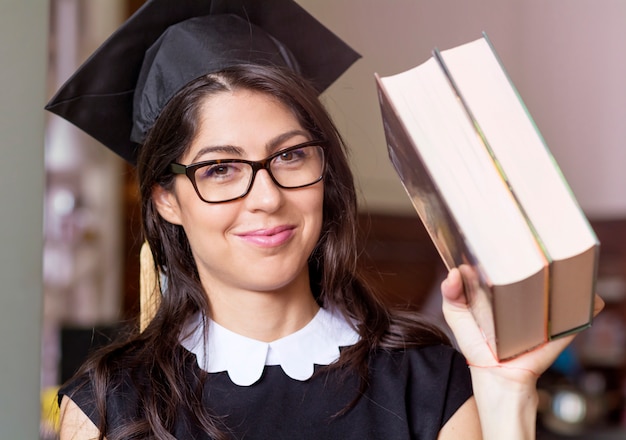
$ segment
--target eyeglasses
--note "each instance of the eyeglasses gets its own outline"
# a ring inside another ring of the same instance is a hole
[[[188,177],[200,199],[207,203],[222,203],[245,197],[251,189],[257,172],[262,169],[266,170],[273,181],[278,187],[287,189],[300,188],[315,184],[323,178],[325,166],[324,141],[312,140],[279,151],[260,161],[251,161],[239,159],[225,159],[204,161],[188,165],[173,163],[169,167],[174,174],[184,174]]]

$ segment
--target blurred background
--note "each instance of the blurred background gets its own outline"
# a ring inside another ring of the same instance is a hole
[[[303,6],[364,56],[322,96],[350,147],[361,198],[362,240],[368,256],[373,279],[388,292],[390,302],[400,302],[439,320],[438,284],[446,272],[389,163],[372,74],[391,75],[426,61],[434,47],[445,49],[479,38],[485,30],[602,243],[597,290],[608,305],[589,330],[583,332],[540,381],[539,439],[595,439],[626,438],[626,175],[626,123],[626,3],[621,0],[475,0],[471,2],[460,0],[297,0]],[[18,265],[29,264],[42,272],[28,278],[32,282],[42,281],[42,289],[30,286],[30,316],[41,294],[41,329],[31,322],[38,335],[27,340],[17,336],[1,346],[21,356],[36,340],[42,349],[29,359],[42,359],[38,377],[14,370],[16,363],[7,364],[16,379],[40,382],[43,399],[40,438],[52,438],[54,413],[50,406],[56,387],[73,373],[90,349],[105,343],[121,322],[136,319],[138,309],[139,211],[134,170],[105,148],[58,117],[36,113],[46,134],[35,130],[30,150],[41,172],[28,203],[43,222],[24,225],[19,214],[1,219],[5,235],[27,227],[20,248],[34,250]],[[44,103],[92,51],[144,2],[140,0],[29,0],[20,4],[21,18],[33,26],[29,11],[35,11],[43,30],[38,32],[40,48],[47,56],[45,91],[31,111],[42,112]],[[10,307],[1,307],[0,318],[15,323],[23,319]],[[0,390],[14,390],[3,368]],[[10,151],[15,140],[2,136],[0,146]],[[4,210],[15,199],[2,190]],[[9,394],[0,391],[1,408],[9,405]],[[12,115],[11,107],[3,105],[0,120]],[[22,286],[22,278],[15,284],[3,283],[7,289]],[[30,132],[21,119],[19,132]],[[3,159],[5,174],[12,165]],[[19,52],[19,43],[10,46]]]

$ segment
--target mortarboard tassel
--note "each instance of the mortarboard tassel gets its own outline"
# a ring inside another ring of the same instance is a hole
[[[140,317],[139,321],[140,327],[140,331],[143,331],[154,317],[159,306],[161,293],[153,258],[149,244],[146,240],[141,247],[140,256]]]

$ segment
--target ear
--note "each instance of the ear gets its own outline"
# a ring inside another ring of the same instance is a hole
[[[181,225],[180,208],[175,194],[171,191],[167,190],[160,185],[155,184],[152,190],[152,198],[156,208],[162,218],[173,224]]]

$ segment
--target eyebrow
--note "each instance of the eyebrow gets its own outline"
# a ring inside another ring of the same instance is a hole
[[[308,140],[311,138],[310,133],[304,130],[300,129],[294,129],[279,135],[269,141],[266,145],[266,153],[270,154],[280,145],[286,141],[294,137],[299,136],[303,136]]]
[[[208,153],[224,153],[240,157],[245,153],[243,148],[231,145],[217,145],[215,146],[208,146],[200,149],[191,161],[193,163],[197,162],[199,158]],[[293,137],[299,136],[303,136],[310,140],[310,135],[307,131],[300,129],[294,129],[281,134],[273,138],[267,142],[265,147],[268,154],[271,154],[277,147]]]
[[[228,145],[222,145],[220,146],[208,146],[201,149],[198,152],[191,161],[191,163],[197,162],[199,158],[209,153],[224,153],[229,154],[235,156],[243,156],[243,149],[239,147]]]

